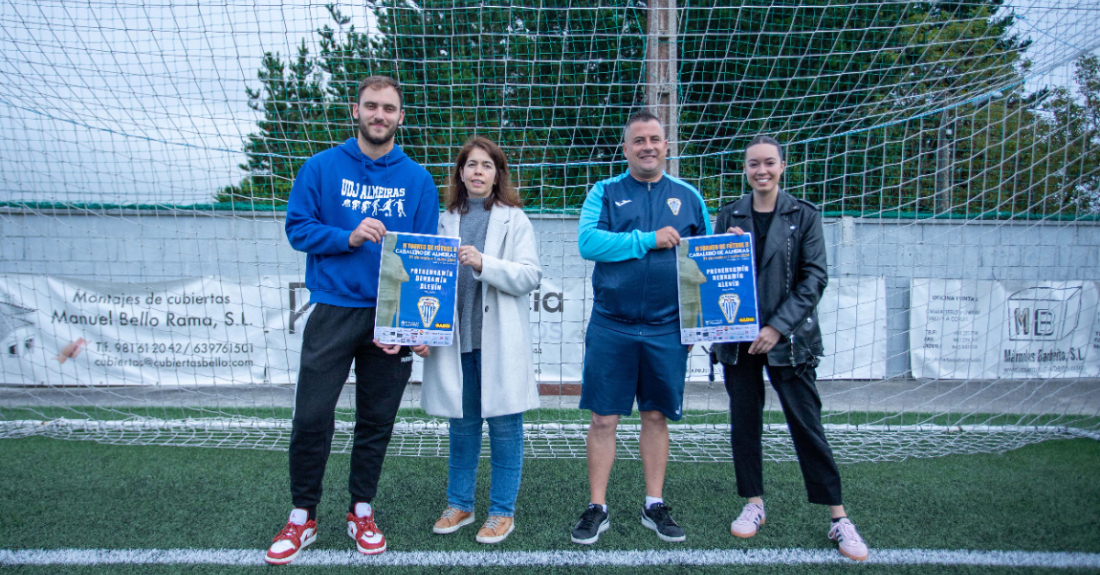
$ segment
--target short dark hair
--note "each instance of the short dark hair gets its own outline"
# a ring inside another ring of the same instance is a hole
[[[764,135],[758,135],[752,139],[746,147],[745,149],[746,153],[749,147],[760,144],[766,144],[774,146],[778,150],[779,158],[780,160],[785,162],[785,154],[782,146],[778,140],[770,136]]]
[[[623,141],[626,142],[626,135],[630,128],[630,126],[636,123],[654,121],[661,125],[661,122],[659,118],[651,112],[647,110],[641,110],[630,116],[624,126],[623,133]]]
[[[399,98],[399,107],[403,107],[403,92],[401,86],[397,80],[389,76],[379,75],[366,77],[358,84],[356,104],[358,104],[361,98],[362,92],[368,88],[378,90],[389,87],[395,90]]]

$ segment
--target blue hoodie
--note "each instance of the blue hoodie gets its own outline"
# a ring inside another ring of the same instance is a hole
[[[381,245],[367,241],[357,248],[350,248],[348,242],[352,231],[367,217],[379,219],[387,230],[427,234],[437,234],[439,210],[438,190],[430,174],[395,145],[392,151],[375,161],[362,153],[354,137],[343,144],[315,155],[308,160],[297,174],[288,203],[285,229],[292,248],[307,253],[306,286],[310,291],[311,302],[346,307],[375,307],[379,278]]]

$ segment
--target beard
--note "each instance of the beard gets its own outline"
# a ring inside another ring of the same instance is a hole
[[[376,137],[371,134],[368,129],[371,125],[361,117],[358,122],[358,131],[361,136],[372,145],[377,146],[384,145],[392,141],[396,132],[398,126],[395,122],[381,137]]]

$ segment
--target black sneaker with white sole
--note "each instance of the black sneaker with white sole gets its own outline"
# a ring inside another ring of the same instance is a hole
[[[590,504],[577,523],[572,531],[571,537],[573,542],[579,544],[590,545],[596,542],[601,534],[609,528],[609,511],[604,511],[602,505]]]
[[[670,542],[681,542],[685,540],[686,536],[684,531],[670,516],[670,508],[663,503],[656,503],[649,507],[643,507],[641,521],[644,526],[655,531],[660,539]]]

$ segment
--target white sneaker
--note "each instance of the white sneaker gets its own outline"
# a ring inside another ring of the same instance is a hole
[[[745,505],[739,517],[732,522],[730,530],[732,535],[741,538],[752,538],[757,532],[758,528],[765,523],[765,512],[762,505],[755,503],[750,503]]]
[[[854,524],[847,518],[843,518],[837,522],[833,523],[829,533],[829,538],[838,542],[838,548],[841,554],[853,560],[860,561],[867,559],[868,555],[868,547],[858,533]]]

